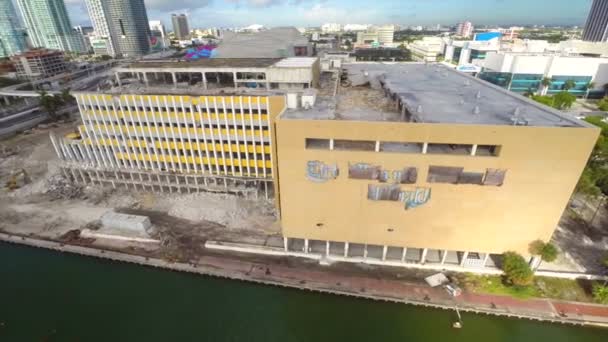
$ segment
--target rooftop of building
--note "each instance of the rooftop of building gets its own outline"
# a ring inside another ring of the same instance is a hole
[[[242,32],[236,33],[226,32],[221,42],[215,52],[218,58],[275,58],[288,57],[293,55],[292,51],[294,46],[307,46],[309,42],[307,38],[300,33],[295,27],[278,27],[257,32]]]
[[[309,109],[288,110],[282,118],[291,119],[382,121],[484,125],[510,125],[560,127],[588,127],[586,123],[512,92],[439,64],[407,63],[389,63],[372,62],[344,64],[342,80],[335,97],[331,89],[335,86],[335,80],[325,79],[313,108]],[[399,107],[399,102],[405,107],[405,117]]]
[[[206,58],[191,61],[187,61],[182,59],[169,59],[145,61],[141,61],[130,64],[127,68],[189,68],[193,67],[208,68],[220,68],[224,67],[233,68],[264,68],[269,67],[282,60],[279,58]]]
[[[148,68],[183,69],[199,68],[203,69],[207,68],[211,69],[218,68],[256,68],[261,69],[273,67],[280,68],[311,68],[318,59],[315,57],[289,57],[287,58],[202,58],[197,60],[189,61],[178,59],[169,59],[142,61],[135,62],[123,68],[118,68],[123,70]]]
[[[11,58],[19,58],[23,57],[28,58],[41,57],[55,55],[61,55],[65,54],[62,51],[58,50],[49,49],[43,48],[36,48],[11,56]]]

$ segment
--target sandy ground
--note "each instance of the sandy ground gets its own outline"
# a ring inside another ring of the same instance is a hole
[[[205,193],[187,194],[157,194],[121,189],[101,188],[97,186],[80,186],[72,184],[60,172],[60,164],[48,136],[50,129],[36,129],[30,134],[17,136],[1,141],[0,168],[0,230],[12,233],[38,236],[56,239],[75,229],[82,229],[96,224],[104,213],[111,210],[126,211],[150,216],[156,226],[157,237],[166,243],[161,247],[181,248],[194,250],[210,236],[214,238],[235,241],[262,243],[279,232],[274,205],[271,201],[246,199],[230,195]],[[5,186],[15,173],[24,169],[31,181],[23,185],[19,180],[20,188],[11,191]],[[68,123],[52,128],[58,136],[73,131],[76,123]]]

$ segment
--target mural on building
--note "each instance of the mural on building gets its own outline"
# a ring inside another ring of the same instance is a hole
[[[332,165],[326,164],[321,161],[308,161],[307,166],[307,178],[314,182],[325,182],[329,180],[332,180],[337,178],[339,174],[339,170],[337,165]]]
[[[184,57],[187,61],[197,60],[203,58],[213,58],[217,52],[215,52],[216,46],[214,45],[201,45],[196,47],[188,48]]]

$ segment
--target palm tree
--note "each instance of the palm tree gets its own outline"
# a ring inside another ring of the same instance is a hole
[[[60,96],[62,101],[66,104],[69,103],[73,102],[74,98],[71,94],[70,91],[72,89],[68,88],[64,88],[66,89],[62,89]]]
[[[552,79],[548,77],[544,77],[541,82],[541,84],[543,87],[543,89],[541,91],[541,95],[546,95],[548,89],[552,83],[553,81]]]
[[[576,86],[576,84],[574,80],[567,80],[563,85],[562,89],[567,92],[571,89],[575,88]]]
[[[63,102],[61,98],[53,95],[49,95],[46,91],[40,91],[39,93],[40,105],[49,115],[53,120],[57,120],[57,110],[62,106]]]

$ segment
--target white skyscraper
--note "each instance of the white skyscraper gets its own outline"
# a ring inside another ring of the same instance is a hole
[[[116,56],[115,43],[116,37],[113,36],[109,28],[108,22],[108,18],[106,16],[107,11],[104,10],[103,0],[86,0],[85,2],[94,30],[94,35],[97,40],[101,40],[102,39],[106,41],[106,47],[107,51],[110,56]]]
[[[140,56],[148,53],[150,49],[150,42],[151,36],[146,8],[143,0],[86,0],[87,6],[94,28],[98,35],[103,36],[107,36],[110,41],[112,52],[115,56],[119,54],[126,57],[131,57]]]

